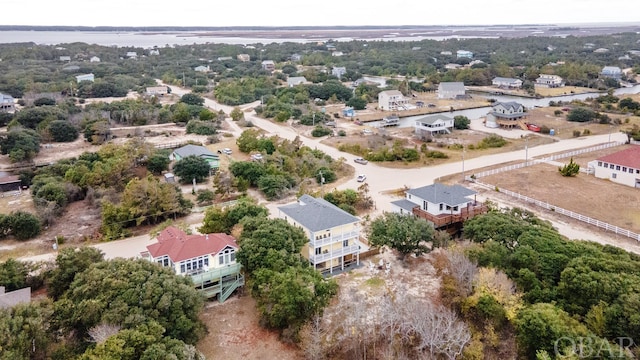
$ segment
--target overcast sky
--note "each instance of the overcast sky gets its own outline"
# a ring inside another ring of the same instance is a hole
[[[640,23],[640,6],[637,0],[459,0],[455,1],[419,0],[321,0],[317,1],[309,0],[193,0],[179,1],[157,0],[2,0],[3,9],[11,9],[11,13],[0,20],[0,25],[54,25],[77,26],[322,26],[345,25],[440,25],[513,24],[563,24],[629,22]]]

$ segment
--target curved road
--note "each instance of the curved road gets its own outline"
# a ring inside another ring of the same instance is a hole
[[[383,193],[386,191],[406,186],[412,188],[428,185],[442,177],[458,174],[462,177],[463,161],[421,168],[401,169],[388,169],[371,162],[366,165],[355,164],[353,161],[357,156],[342,152],[333,147],[320,143],[321,140],[300,136],[301,141],[307,146],[321,150],[336,159],[342,157],[357,169],[355,176],[337,187],[339,189],[356,188],[361,184],[356,181],[356,176],[362,173],[366,174],[370,193],[376,205],[376,211],[372,216],[390,210],[390,202],[397,199]],[[627,141],[626,135],[619,133],[612,133],[564,140],[534,147],[528,149],[528,159],[559,152],[564,152],[605,143],[609,141]],[[561,221],[546,218],[564,235],[571,239],[583,239],[621,247],[628,251],[640,254],[640,245],[625,238],[609,236],[583,228],[570,225]],[[151,243],[148,234],[131,238],[95,245],[104,252],[106,258],[125,257],[135,257]],[[525,161],[525,149],[506,153],[482,156],[465,160],[464,165],[465,174],[471,174],[473,170],[518,160]],[[245,112],[245,118],[268,133],[291,140],[299,135],[294,128],[284,124],[279,124],[257,117],[254,111]],[[205,105],[216,111],[221,109],[228,114],[232,111],[233,107],[220,104],[210,99],[205,99]],[[22,259],[34,261],[54,259],[55,253],[50,253]],[[243,130],[232,121],[227,120],[235,137],[239,136]],[[169,86],[174,94],[181,96],[191,91],[179,87]],[[277,207],[281,204],[269,203],[267,205],[273,215],[277,214]],[[242,110],[252,108],[260,104],[260,101],[240,106]]]

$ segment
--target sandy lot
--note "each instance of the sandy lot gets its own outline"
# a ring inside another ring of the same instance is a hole
[[[563,177],[559,174],[557,164],[539,164],[525,168],[481,178],[482,182],[494,185],[501,189],[506,189],[523,194],[536,199],[630,230],[636,233],[640,232],[640,193],[637,189],[617,184],[582,173],[570,178]],[[588,162],[598,157],[624,149],[626,146],[580,155],[573,159],[584,169]],[[560,159],[560,163],[568,163],[570,159]]]

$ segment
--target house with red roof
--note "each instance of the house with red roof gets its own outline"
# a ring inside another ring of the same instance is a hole
[[[597,178],[608,179],[613,182],[637,188],[640,188],[640,145],[632,145],[624,150],[598,158],[588,164],[589,173],[593,173]]]
[[[178,228],[171,226],[162,231],[157,237],[157,242],[148,246],[146,251],[140,254],[143,258],[159,264],[164,267],[169,267],[177,274],[191,277],[195,286],[209,298],[217,296],[222,303],[233,291],[244,284],[244,278],[241,272],[241,265],[236,262],[236,254],[239,248],[234,237],[223,233],[207,234],[188,234]]]

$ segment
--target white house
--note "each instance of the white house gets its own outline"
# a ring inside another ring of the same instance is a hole
[[[344,55],[345,54],[341,51],[335,51],[331,53],[331,56],[336,57],[340,57]]]
[[[69,56],[61,56],[60,55],[59,60],[65,62],[69,62],[71,61],[71,57]]]
[[[417,216],[433,223],[435,228],[439,228],[455,224],[459,224],[472,217],[487,212],[487,207],[474,199],[477,192],[459,185],[455,185],[451,186],[439,183],[434,184],[413,189],[406,190],[404,199],[391,202],[391,206],[392,212]]]
[[[90,58],[90,62],[94,63],[99,62],[102,60],[99,57],[95,56],[94,56]]]
[[[524,105],[512,101],[510,102],[500,102],[493,104],[491,111],[487,115],[485,123],[485,126],[491,128],[504,127],[513,128],[511,127],[521,126],[524,130],[526,126],[521,120],[527,117]]]
[[[442,51],[441,50],[440,55],[451,56],[452,54],[452,52],[450,51]]]
[[[346,68],[344,67],[333,67],[332,70],[331,74],[339,78],[340,79],[342,75],[346,74]]]
[[[492,80],[492,85],[500,88],[513,89],[517,89],[522,87],[523,83],[523,81],[519,79],[512,78],[498,77],[497,77]]]
[[[378,96],[378,104],[379,109],[384,110],[394,110],[405,109],[405,105],[408,104],[408,99],[406,99],[400,91],[396,90],[387,90],[379,93]]]
[[[263,70],[269,71],[271,72],[275,70],[275,65],[274,61],[270,60],[264,60],[263,62],[262,60],[261,66]]]
[[[0,112],[14,112],[15,110],[15,101],[13,97],[9,95],[0,93]]]
[[[457,58],[469,58],[469,59],[473,58],[473,52],[465,50],[459,50],[456,52]]]
[[[600,73],[601,76],[616,79],[620,79],[622,74],[622,70],[619,67],[615,66],[605,66]]]
[[[294,62],[298,62],[301,61],[302,57],[300,54],[293,54],[290,56],[290,60]]]
[[[86,74],[78,75],[76,77],[77,83],[79,83],[83,81],[87,81],[94,82],[95,78],[93,73],[88,73],[90,74]]]
[[[238,54],[236,59],[242,62],[249,62],[250,60],[250,55],[248,54]]]
[[[307,82],[307,79],[304,77],[289,77],[287,80],[287,84],[289,87],[293,87],[298,85],[303,84]]]
[[[343,269],[351,263],[359,264],[360,245],[359,241],[360,233],[360,219],[352,215],[321,198],[315,198],[305,194],[299,198],[297,203],[287,205],[279,207],[279,217],[291,224],[302,228],[308,239],[302,250],[302,254],[315,269],[332,272],[337,268]]]
[[[151,56],[155,56],[160,55],[160,53],[158,49],[153,49],[149,50],[149,55]]]
[[[596,178],[607,179],[616,183],[633,187],[640,188],[640,145],[634,145],[624,150],[608,155],[599,158],[593,161],[589,162],[588,166],[589,172],[594,174]]]
[[[463,82],[441,82],[438,87],[438,99],[454,99],[464,97],[466,93],[466,90]]]
[[[449,63],[445,65],[445,69],[450,70],[454,70],[462,68],[462,65],[454,63]]]
[[[444,115],[439,114],[435,115],[426,116],[416,120],[414,126],[416,134],[420,137],[427,135],[432,136],[435,134],[447,133],[451,133],[454,126],[454,118]]]
[[[176,227],[170,226],[161,232],[157,237],[157,243],[146,246],[148,251],[142,254],[149,261],[156,262],[165,267],[170,267],[177,274],[188,275],[236,264],[236,254],[239,248],[235,240],[232,236],[222,233],[199,235],[189,235]]]
[[[205,73],[210,71],[210,65],[204,66],[201,65],[194,68],[194,71],[199,72],[205,72]]]
[[[557,75],[545,74],[540,74],[536,81],[535,85],[543,87],[547,87],[551,88],[562,87],[564,86],[564,83],[563,78]]]
[[[151,87],[146,87],[146,95],[151,96],[162,96],[168,94],[168,87],[166,86],[155,86]]]
[[[127,58],[137,59],[138,55],[137,56],[137,52],[133,51],[129,51],[131,52],[127,52],[126,55]]]

